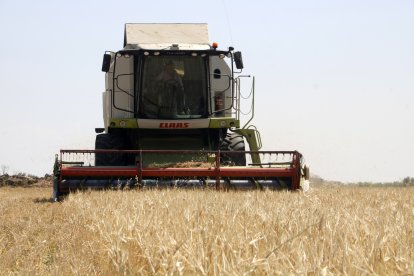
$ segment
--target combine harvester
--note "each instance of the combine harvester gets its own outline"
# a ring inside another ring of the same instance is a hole
[[[61,150],[55,161],[54,172],[53,196],[55,200],[71,191],[84,188],[137,187],[208,187],[229,189],[264,188],[297,190],[309,175],[309,170],[303,163],[302,155],[296,151],[260,151],[261,143],[259,132],[250,123],[254,115],[254,77],[249,98],[242,103],[241,79],[251,77],[241,74],[243,67],[242,55],[231,47],[226,50],[219,50],[216,43],[210,45],[207,24],[125,24],[124,48],[117,52],[104,52],[102,71],[106,72],[103,99],[104,128],[96,128],[95,150]],[[240,127],[241,109],[247,102],[251,111],[247,123]],[[249,152],[245,148],[245,140],[248,144]]]

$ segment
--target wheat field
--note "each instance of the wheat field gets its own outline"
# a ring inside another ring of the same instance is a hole
[[[414,275],[414,188],[324,186],[312,188],[307,193],[280,191],[219,192],[208,190],[148,190],[83,192],[72,194],[62,202],[56,203],[49,202],[50,188],[0,188],[0,274],[77,275],[198,274],[202,275],[231,274],[314,274],[319,275],[342,274],[391,274]]]

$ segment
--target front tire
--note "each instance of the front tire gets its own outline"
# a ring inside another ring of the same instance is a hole
[[[102,134],[97,134],[95,142],[95,150],[105,150],[116,149],[120,150],[124,149],[124,140],[122,136],[117,134],[109,133]],[[125,158],[122,154],[116,153],[95,153],[95,166],[120,166],[125,165]]]
[[[243,136],[237,133],[233,132],[229,132],[223,140],[220,146],[220,151],[229,151],[238,152],[245,151],[245,144]],[[223,165],[246,166],[246,158],[245,153],[222,153],[220,157]]]

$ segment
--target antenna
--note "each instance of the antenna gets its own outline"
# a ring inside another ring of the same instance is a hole
[[[229,18],[228,11],[226,3],[226,0],[222,0],[225,12],[226,19],[228,27],[229,34],[231,42],[231,45],[235,45],[234,44],[232,36],[232,31],[231,24]]]

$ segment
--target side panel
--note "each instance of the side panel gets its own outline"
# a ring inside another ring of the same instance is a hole
[[[110,100],[110,95],[111,95],[110,91],[106,90],[108,91],[103,92],[102,95],[103,113],[103,118],[105,130],[106,133],[108,133],[108,128],[110,121],[110,104],[109,106]]]
[[[115,62],[111,64],[111,69],[106,75],[106,90],[108,94],[103,96],[107,102],[107,107],[110,111],[107,117],[116,118],[133,118],[134,114],[134,83],[133,56],[118,56]],[[112,79],[112,74],[114,74],[114,79]],[[110,73],[115,70],[115,73]]]
[[[232,117],[232,111],[230,108],[232,103],[231,82],[231,70],[228,65],[224,60],[217,56],[211,56],[209,61],[210,65],[210,78],[211,104],[213,112],[222,109],[226,109],[226,111],[224,112],[217,113],[216,116],[221,116]]]

